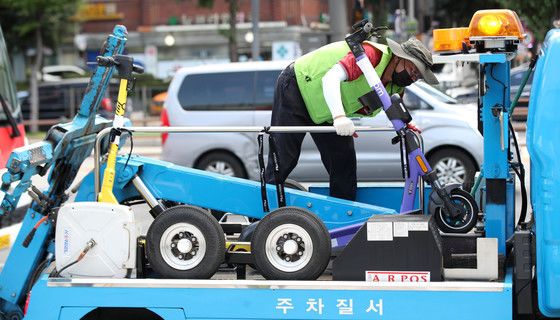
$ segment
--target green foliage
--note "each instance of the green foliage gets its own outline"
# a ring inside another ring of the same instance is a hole
[[[135,75],[136,81],[135,85],[138,87],[144,86],[151,87],[168,87],[169,83],[169,81],[167,81],[156,78],[151,74],[148,74],[144,73],[146,74],[141,74]]]
[[[468,1],[446,0],[435,0],[435,20],[440,21],[440,28],[459,27],[468,25],[472,16],[477,10],[488,9],[509,9],[515,11],[526,25],[534,34],[537,41],[542,42],[547,31],[553,27],[552,24],[553,20],[560,19],[560,0],[534,0],[530,1],[522,0],[474,0]]]
[[[214,2],[214,0],[198,0],[197,2],[199,7],[208,8],[213,8]]]
[[[40,31],[45,45],[52,47],[59,43],[63,36],[69,32],[73,32],[72,23],[69,18],[75,14],[81,1],[71,0],[0,0],[0,23],[6,35],[8,46],[10,50],[18,49],[23,50],[30,48],[35,47],[35,34],[36,30]]]
[[[500,0],[500,2],[503,6],[505,8],[513,10],[517,12],[521,19],[533,33],[538,42],[542,42],[548,30],[553,28],[552,21],[560,19],[560,0],[554,0],[525,1],[519,0]]]
[[[392,13],[390,7],[386,2],[386,0],[368,0],[368,2],[371,7],[373,16],[370,18],[376,26],[387,26],[388,24],[387,17],[388,13]]]
[[[438,28],[464,27],[468,26],[472,16],[477,10],[488,9],[496,9],[503,8],[499,0],[471,0],[467,1],[449,0],[435,0],[434,7],[435,5],[435,20],[440,22]]]

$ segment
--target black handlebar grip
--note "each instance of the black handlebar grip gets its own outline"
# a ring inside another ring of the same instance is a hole
[[[140,74],[143,74],[144,72],[144,68],[142,66],[138,65],[133,65],[133,72]]]
[[[22,244],[24,248],[27,248],[32,240],[35,234],[37,229],[33,228],[31,231],[26,237]]]
[[[392,104],[399,103],[403,102],[402,101],[402,99],[399,94],[394,94],[392,95],[391,96],[391,100]]]
[[[111,57],[97,56],[96,61],[97,59],[98,65],[103,66],[110,66],[115,65],[117,64],[115,60]]]
[[[367,19],[364,19],[358,22],[353,25],[352,24],[352,29],[354,30],[358,30],[356,29],[361,28],[369,22]]]

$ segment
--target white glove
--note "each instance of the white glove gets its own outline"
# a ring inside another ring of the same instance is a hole
[[[335,117],[333,124],[336,130],[336,133],[341,136],[351,136],[354,134],[355,130],[353,122],[348,118],[345,116]]]

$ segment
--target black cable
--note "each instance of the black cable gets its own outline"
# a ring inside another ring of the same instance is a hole
[[[133,143],[133,136],[131,131],[127,129],[123,128],[120,129],[120,130],[128,133],[130,137],[130,148],[127,159],[125,163],[124,169],[122,170],[126,169],[126,168],[131,157],[131,155],[133,151],[134,144]]]
[[[517,225],[519,225],[526,222],[527,208],[527,192],[525,182],[525,169],[521,159],[521,155],[516,135],[512,125],[511,121],[508,121],[508,126],[510,131],[513,138],[515,148],[516,152],[517,161],[519,166],[519,172],[513,165],[512,167],[515,172],[520,180],[521,196],[521,208],[519,220]]]
[[[51,262],[51,259],[47,258],[40,263],[34,271],[30,278],[30,281],[28,282],[27,289],[25,292],[30,292],[33,286],[40,276],[43,270],[46,268],[47,264]]]
[[[91,249],[92,248],[96,245],[96,243],[92,238],[91,240],[87,242],[86,246],[80,253],[77,259],[71,263],[65,266],[61,269],[59,271],[55,271],[53,275],[55,277],[59,277],[62,272],[68,268],[74,265],[82,260]]]
[[[518,225],[525,222],[527,210],[527,193],[525,183],[525,171],[524,167],[522,163],[520,154],[519,147],[512,124],[510,120],[508,120],[508,126],[514,141],[519,168],[519,171],[512,167],[516,173],[520,181],[522,200],[521,210]],[[503,89],[503,99],[502,108],[505,108],[506,91],[507,87],[506,87],[505,83],[495,77],[493,73],[495,64],[492,64],[490,68],[490,75],[492,79],[502,85]]]
[[[506,90],[507,88],[505,84],[505,83],[495,77],[493,73],[495,65],[496,64],[491,64],[490,73],[491,78],[495,81],[502,85],[503,89],[503,95],[502,108],[505,108]]]
[[[80,258],[77,259],[71,263],[65,266],[60,270],[55,272],[53,276],[55,277],[59,277],[62,272],[68,268],[74,265],[80,261],[82,259]]]

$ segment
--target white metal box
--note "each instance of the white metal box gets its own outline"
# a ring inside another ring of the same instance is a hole
[[[98,277],[121,278],[125,277],[129,271],[135,268],[136,249],[136,242],[137,234],[135,225],[134,214],[130,207],[114,204],[94,202],[78,202],[66,204],[61,207],[58,213],[55,240],[56,269],[60,270],[77,259],[90,240],[95,241],[95,245],[84,257],[81,261],[64,270],[60,275],[66,277]]]

